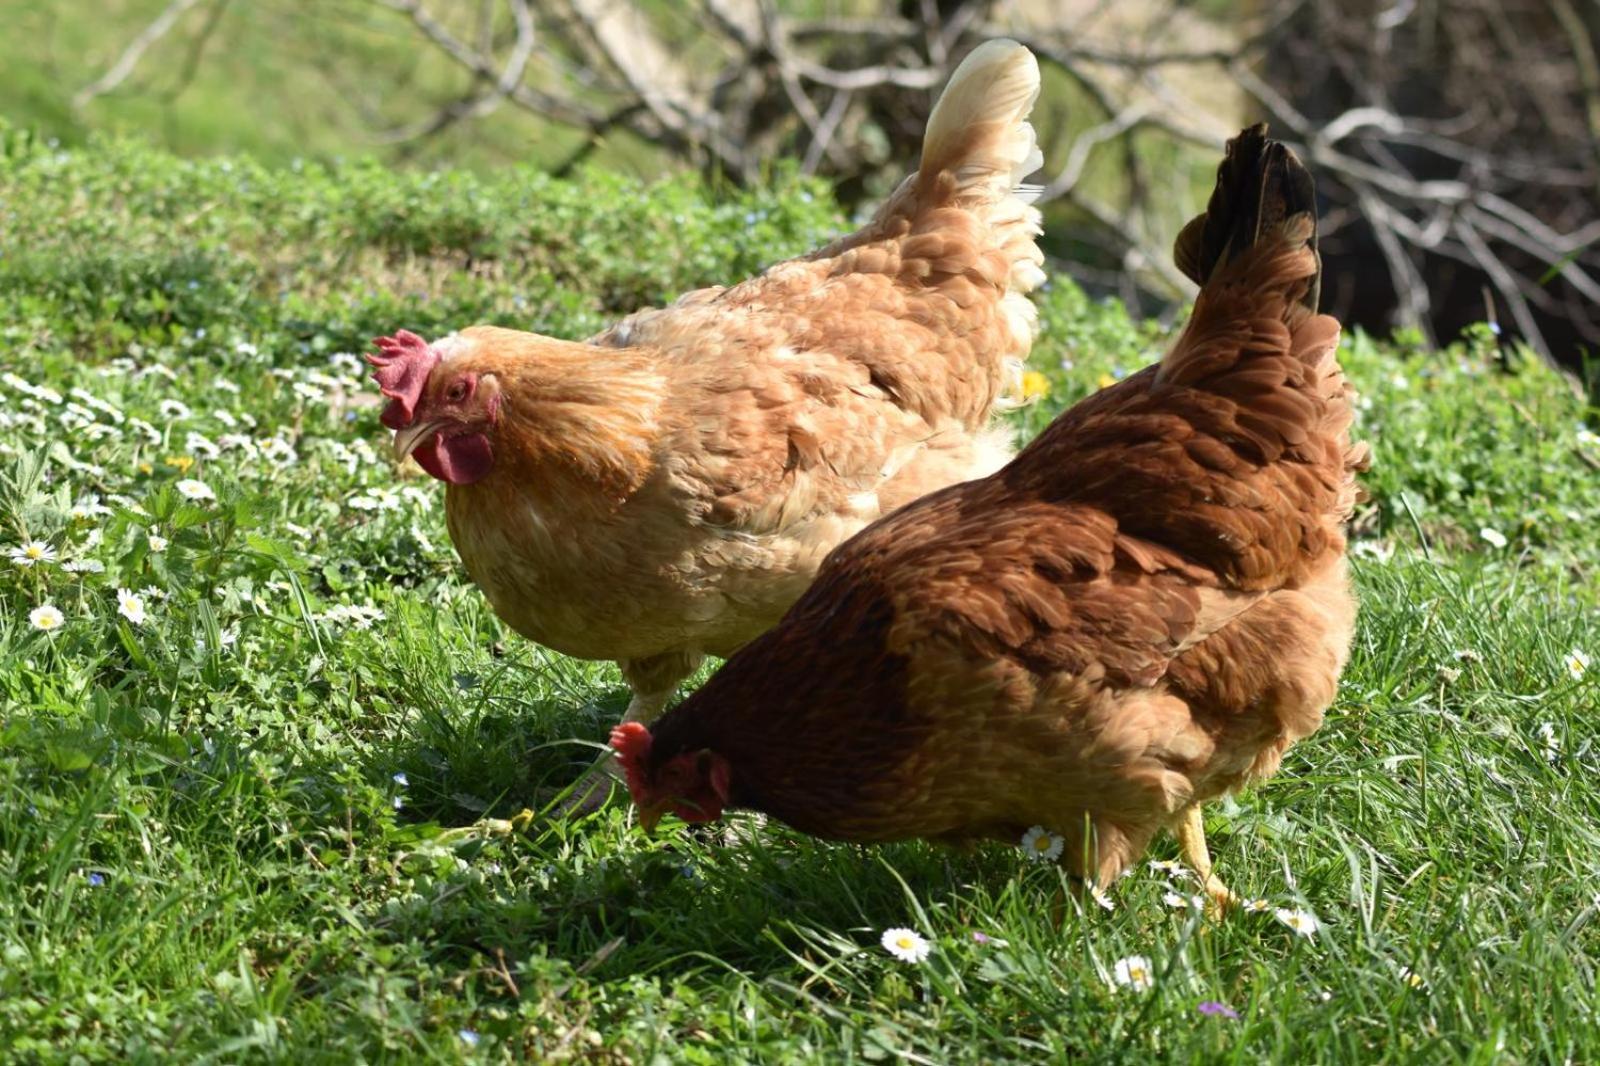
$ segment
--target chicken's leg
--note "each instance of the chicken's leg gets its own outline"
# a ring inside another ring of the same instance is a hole
[[[648,724],[660,715],[681,681],[698,667],[703,656],[687,653],[670,653],[645,659],[620,662],[620,667],[633,692],[622,720]],[[621,785],[622,781],[614,756],[608,751],[573,784],[572,791],[550,812],[555,818],[590,813],[601,807],[616,785]],[[537,815],[531,809],[525,809],[509,819],[483,819],[474,824],[441,833],[441,840],[476,836],[511,835],[525,831]]]
[[[1240,901],[1214,872],[1206,840],[1201,805],[1197,802],[1184,810],[1174,828],[1184,861],[1197,875],[1209,900],[1207,911],[1213,917],[1219,917]]]
[[[660,715],[682,681],[698,667],[703,657],[697,653],[671,652],[642,659],[620,661],[619,666],[633,693],[621,721],[648,725]],[[622,780],[614,755],[608,752],[575,783],[572,791],[554,811],[557,816],[590,813],[598,809]]]

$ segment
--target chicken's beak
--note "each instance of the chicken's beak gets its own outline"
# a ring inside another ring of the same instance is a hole
[[[393,452],[396,463],[403,462],[414,450],[428,439],[442,424],[437,421],[419,423],[395,431],[393,442]]]
[[[666,804],[642,806],[637,807],[639,823],[646,833],[653,834],[659,822],[666,812]]]

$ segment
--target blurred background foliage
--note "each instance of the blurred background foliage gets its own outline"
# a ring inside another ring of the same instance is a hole
[[[1191,292],[1167,253],[1177,226],[1201,207],[1222,140],[1245,123],[1264,119],[1312,160],[1324,195],[1329,308],[1365,328],[1443,342],[1485,318],[1573,370],[1600,341],[1600,0],[1118,0],[386,0],[0,0],[0,116],[14,126],[72,146],[100,133],[137,134],[184,156],[242,153],[269,165],[361,158],[404,170],[462,169],[487,175],[514,163],[560,176],[609,172],[650,179],[697,171],[717,196],[792,172],[824,178],[847,214],[868,210],[914,163],[929,106],[952,65],[980,39],[1007,33],[1031,45],[1044,63],[1045,91],[1035,119],[1045,151],[1046,247],[1057,265],[1094,292],[1118,294],[1136,313],[1171,313]]]

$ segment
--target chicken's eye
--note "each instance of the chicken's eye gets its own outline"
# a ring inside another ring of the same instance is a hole
[[[456,403],[463,401],[468,396],[469,384],[465,379],[459,379],[450,385],[446,393],[447,402]]]

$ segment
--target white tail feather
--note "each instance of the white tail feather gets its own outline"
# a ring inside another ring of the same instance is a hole
[[[1016,347],[1003,359],[1001,392],[996,407],[1003,409],[1021,404],[1023,362],[1036,332],[1037,312],[1025,295],[1044,281],[1043,256],[1034,240],[1042,230],[1039,212],[1033,204],[1043,189],[1023,182],[1044,164],[1029,116],[1041,88],[1038,62],[1029,50],[1012,40],[991,40],[974,49],[957,68],[935,106],[928,123],[917,181],[925,208],[936,202],[957,201],[983,219],[996,245],[1008,253],[1011,268],[1001,306]],[[954,178],[953,188],[939,179],[945,173]]]
[[[1028,49],[1011,40],[992,40],[977,47],[957,68],[933,109],[924,138],[921,172],[925,179],[947,170],[953,172],[963,192],[981,184],[1007,195],[1015,193],[1025,178],[1042,166],[1043,158],[1027,118],[1041,89],[1038,63]]]

